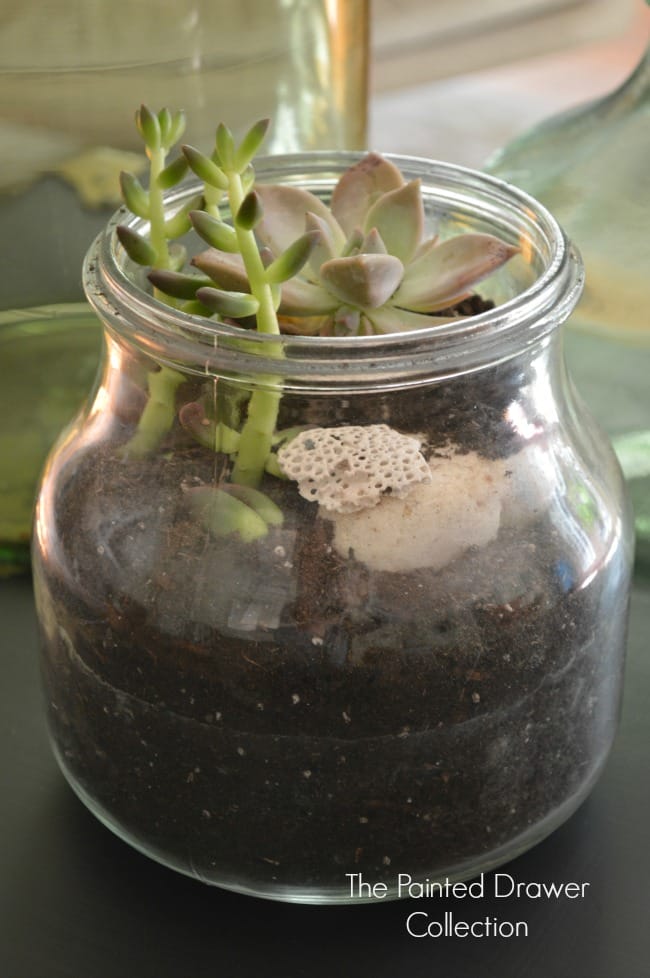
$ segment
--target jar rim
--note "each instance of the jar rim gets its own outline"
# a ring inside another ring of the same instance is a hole
[[[222,322],[181,312],[156,299],[133,279],[134,269],[115,233],[121,223],[139,231],[148,224],[122,206],[94,241],[84,261],[83,281],[87,299],[107,327],[161,363],[202,375],[262,377],[273,374],[272,384],[329,389],[391,388],[421,384],[425,378],[455,376],[508,360],[539,342],[569,317],[582,292],[584,272],[580,256],[550,212],[526,192],[493,176],[453,164],[417,157],[386,154],[408,180],[420,178],[425,199],[479,215],[485,221],[503,229],[508,220],[544,266],[530,286],[488,311],[449,323],[409,331],[367,336],[311,336],[262,334]],[[349,151],[314,151],[259,157],[255,164],[257,182],[289,183],[312,189],[333,187],[341,173],[367,154]],[[196,183],[186,183],[165,196],[166,204],[175,208],[198,191]]]

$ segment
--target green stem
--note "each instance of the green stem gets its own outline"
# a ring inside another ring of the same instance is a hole
[[[175,391],[186,378],[180,373],[164,366],[159,371],[148,374],[149,397],[138,422],[137,430],[125,446],[125,455],[141,457],[149,454],[159,443],[172,426],[175,415]]]
[[[150,201],[150,241],[156,252],[156,260],[155,267],[165,269],[170,267],[169,251],[165,231],[165,216],[163,191],[158,182],[158,176],[164,168],[166,155],[164,149],[149,150],[150,164],[149,197]]]
[[[175,392],[184,379],[183,375],[163,365],[158,372],[150,373],[148,377],[149,397],[139,420],[136,432],[125,447],[126,454],[138,457],[145,456],[155,449],[172,426],[175,415]],[[164,193],[158,182],[158,177],[165,165],[166,153],[163,148],[148,150],[150,162],[149,201],[150,241],[156,253],[155,268],[169,269],[171,264],[165,226]],[[154,296],[171,305],[169,297],[155,288]]]
[[[235,230],[241,256],[245,266],[252,294],[256,297],[260,305],[257,314],[258,331],[267,334],[280,334],[271,287],[267,282],[264,268],[255,237],[254,232],[237,226],[235,221]],[[236,215],[244,199],[244,191],[240,175],[235,172],[228,173],[229,181],[229,195],[231,214]]]
[[[218,219],[221,217],[220,206],[222,195],[222,191],[210,186],[209,184],[204,184],[204,188],[205,210],[209,215]]]
[[[257,488],[262,480],[266,463],[271,451],[272,442],[275,431],[280,400],[281,396],[280,392],[259,389],[253,392],[249,402],[247,418],[242,430],[232,477],[234,483]]]
[[[280,391],[258,389],[253,392],[249,402],[247,418],[242,430],[236,459],[232,475],[232,482],[256,488],[261,483],[267,460],[271,452],[273,436],[275,432],[281,395]],[[252,294],[257,298],[260,306],[256,315],[258,332],[279,335],[279,329],[271,287],[266,280],[264,268],[253,231],[248,231],[238,227],[234,222],[239,248],[246,270]],[[229,173],[229,195],[231,214],[236,215],[244,198],[244,193],[240,175],[236,173]],[[271,384],[280,383],[276,377],[266,377],[259,380]],[[282,353],[274,347],[268,354],[278,356]]]

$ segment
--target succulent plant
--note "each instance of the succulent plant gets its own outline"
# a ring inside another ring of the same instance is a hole
[[[235,320],[255,316],[259,332],[279,334],[277,312],[279,284],[299,270],[316,243],[317,235],[307,231],[271,264],[265,263],[253,232],[261,217],[260,200],[251,188],[255,177],[250,163],[265,136],[268,120],[257,122],[237,145],[230,130],[222,124],[217,129],[214,150],[210,158],[191,146],[183,146],[183,155],[167,165],[166,156],[184,130],[184,116],[163,109],[157,115],[143,105],[135,116],[151,165],[148,191],[131,174],[121,175],[123,200],[136,215],[149,221],[148,237],[123,224],[116,230],[119,240],[133,262],[151,267],[150,277],[158,298],[187,312],[210,315],[212,310]],[[178,415],[179,423],[199,441],[231,456],[233,462],[227,486],[207,486],[188,494],[188,501],[212,533],[223,536],[236,531],[247,542],[265,534],[270,526],[282,523],[282,513],[258,488],[268,464],[273,465],[272,450],[281,391],[260,389],[250,396],[241,432],[235,432],[220,420],[205,418],[201,402],[186,403],[176,410],[177,390],[186,378],[164,365],[148,375],[148,398],[136,431],[125,447],[124,455],[143,456],[155,448]],[[237,255],[246,274],[246,291],[237,292],[206,288],[202,279],[180,273],[186,258],[184,247],[170,241],[193,228],[206,239]],[[203,191],[170,216],[165,213],[163,191],[178,184],[189,167],[204,181]],[[232,224],[225,224],[220,215],[221,199],[227,195]],[[202,304],[203,293],[210,304]]]
[[[273,269],[277,256],[288,254],[300,241],[308,255],[291,277],[282,282],[278,312],[282,329],[289,332],[352,334],[387,333],[427,327],[458,317],[441,314],[470,295],[474,285],[508,261],[518,249],[489,234],[463,233],[442,242],[435,236],[424,239],[424,208],[418,179],[406,183],[397,167],[376,153],[370,153],[343,175],[334,189],[329,209],[319,198],[302,188],[280,185],[259,185],[255,192],[261,214],[255,229],[263,256]],[[223,289],[250,290],[242,257],[213,247],[194,258],[192,263]],[[210,288],[202,287],[197,295],[208,307],[217,308]]]
[[[125,205],[148,223],[148,233],[123,224],[116,233],[132,261],[150,267],[149,277],[157,298],[187,313],[220,317],[267,334],[289,332],[354,335],[412,330],[457,318],[452,308],[470,294],[474,285],[506,262],[518,249],[488,234],[460,234],[442,242],[435,236],[424,239],[424,210],[419,181],[406,182],[393,163],[371,152],[342,176],[333,192],[330,207],[313,194],[293,186],[256,185],[252,162],[266,134],[268,120],[254,124],[238,145],[228,127],[220,124],[210,156],[189,145],[170,163],[166,158],[184,130],[184,114],[162,109],[157,115],[143,105],[135,116],[151,164],[148,190],[131,174],[122,174],[121,183]],[[143,456],[154,449],[177,418],[180,425],[201,444],[232,459],[225,483],[196,489],[187,500],[213,534],[239,533],[243,540],[254,540],[282,522],[282,513],[259,489],[266,472],[284,478],[275,450],[298,433],[277,431],[281,383],[252,392],[244,403],[220,384],[218,398],[232,398],[217,411],[204,399],[182,403],[183,375],[164,365],[148,375],[148,399],[135,432],[124,448],[125,455]],[[171,214],[165,209],[164,192],[178,184],[189,169],[203,182],[202,190]],[[210,247],[187,263],[185,247],[175,240],[193,229]],[[268,355],[282,357],[281,344],[270,344]]]

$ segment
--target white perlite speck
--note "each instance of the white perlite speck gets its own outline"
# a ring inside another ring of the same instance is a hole
[[[384,424],[377,425],[328,428],[313,428],[302,432],[279,450],[278,457],[281,468],[288,477],[297,481],[300,495],[319,504],[327,512],[349,514],[374,507],[387,495],[401,500],[417,485],[431,481],[430,469],[420,450],[420,441],[416,437],[404,435]]]

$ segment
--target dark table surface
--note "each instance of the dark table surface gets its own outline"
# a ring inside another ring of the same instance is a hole
[[[34,609],[28,580],[0,581],[0,772],[0,978],[247,978],[260,975],[287,978],[402,978],[543,978],[647,978],[650,974],[650,788],[650,661],[648,654],[650,623],[650,589],[638,581],[634,593],[622,727],[603,777],[579,811],[548,840],[502,869],[519,882],[589,882],[584,899],[494,899],[492,874],[486,877],[484,900],[426,899],[343,907],[294,906],[257,900],[206,887],[153,863],[111,835],[84,808],[64,782],[48,749],[38,677]],[[527,923],[528,938],[416,938],[408,935],[405,922],[412,911],[424,911],[432,921],[442,920],[446,911],[469,921],[487,916]]]

